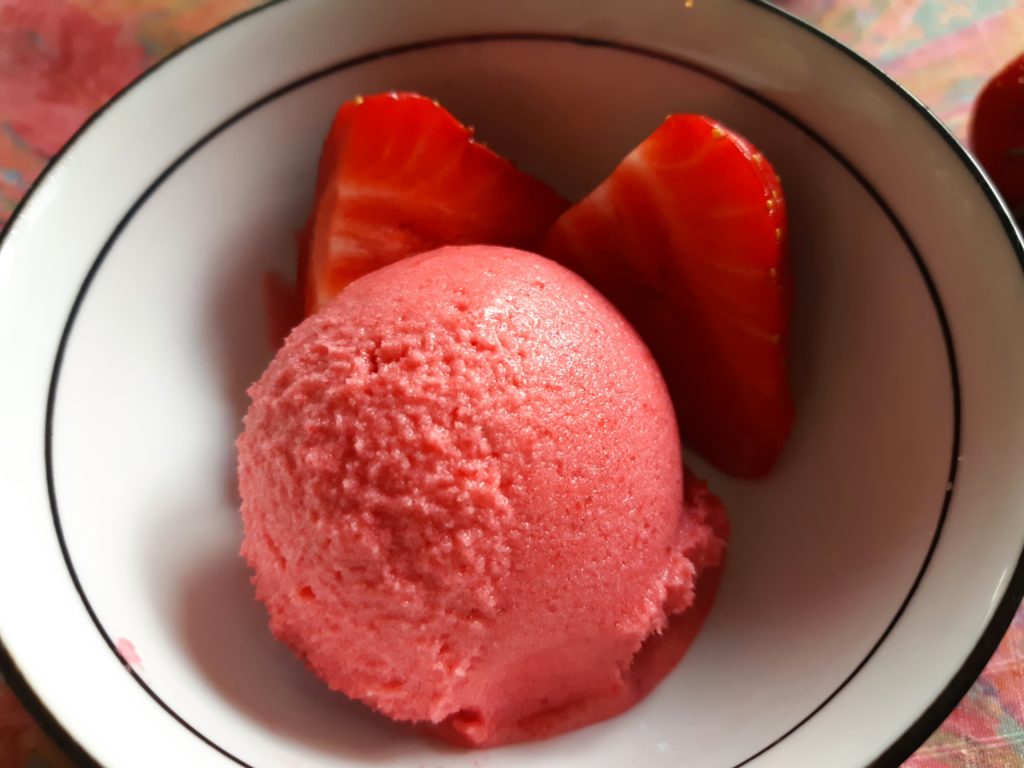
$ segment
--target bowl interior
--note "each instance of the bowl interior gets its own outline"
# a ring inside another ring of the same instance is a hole
[[[735,766],[778,739],[830,697],[886,634],[921,570],[945,502],[955,432],[953,380],[939,306],[930,292],[928,272],[888,211],[844,162],[856,163],[732,83],[679,61],[625,48],[588,46],[559,39],[497,38],[430,45],[335,69],[283,90],[222,129],[175,167],[123,221],[84,294],[68,338],[55,397],[52,452],[56,498],[69,556],[98,621],[165,705],[225,751],[252,766],[434,765],[459,766],[612,766],[639,759],[646,765]],[[778,168],[791,209],[797,300],[792,372],[800,417],[776,474],[762,483],[739,482],[706,471],[731,510],[735,531],[727,572],[710,620],[687,658],[648,700],[618,719],[550,741],[470,755],[432,744],[327,691],[270,636],[241,559],[233,444],[246,403],[245,390],[273,354],[266,339],[263,281],[268,270],[291,274],[297,233],[307,212],[320,143],[335,107],[353,95],[397,88],[434,95],[497,149],[576,198],[593,186],[670,111],[704,112],[751,137]]]

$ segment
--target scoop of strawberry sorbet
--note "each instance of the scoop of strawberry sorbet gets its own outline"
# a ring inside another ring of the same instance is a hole
[[[448,247],[395,263],[357,280],[318,313],[299,324],[250,393],[252,401],[238,445],[244,545],[258,597],[269,611],[271,629],[331,687],[397,720],[418,722],[451,740],[478,747],[546,737],[616,715],[640,699],[671,669],[686,647],[665,628],[694,603],[698,576],[721,563],[728,526],[721,506],[700,481],[684,477],[676,422],[664,382],[644,343],[611,305],[577,275],[539,256],[493,246]]]

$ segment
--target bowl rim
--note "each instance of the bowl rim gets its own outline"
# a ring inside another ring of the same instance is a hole
[[[966,659],[941,691],[916,719],[865,768],[897,766],[911,756],[943,722],[967,693],[997,649],[1024,598],[1024,555],[1021,551],[1003,595]],[[765,0],[737,0],[744,4],[771,13],[825,43],[869,73],[878,83],[894,92],[913,108],[944,141],[970,174],[997,216],[1024,272],[1024,239],[1007,206],[984,169],[952,132],[923,102],[867,58],[802,18]],[[0,252],[26,207],[65,155],[104,113],[158,70],[221,31],[291,0],[267,0],[259,5],[237,14],[195,37],[144,71],[118,91],[86,120],[48,162],[17,204],[0,232]],[[105,768],[74,738],[31,687],[0,637],[0,675],[35,721],[75,764],[88,768]],[[813,718],[835,695],[837,691],[788,731],[780,740]],[[740,764],[749,763],[775,746],[777,740]]]

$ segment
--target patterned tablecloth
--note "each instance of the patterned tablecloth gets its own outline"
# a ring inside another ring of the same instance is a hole
[[[98,106],[143,70],[201,32],[261,0],[0,0],[0,224],[4,223],[48,159]],[[962,137],[965,133],[971,100],[985,79],[1024,47],[1024,0],[779,0],[779,4],[805,17],[875,61],[919,96]],[[936,734],[905,764],[905,768],[1024,768],[1024,612],[1020,613],[980,680]],[[69,765],[18,705],[0,681],[0,768],[55,768]]]

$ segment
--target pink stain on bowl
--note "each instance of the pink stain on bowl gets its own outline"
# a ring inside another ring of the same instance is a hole
[[[132,642],[124,638],[119,638],[115,643],[116,650],[124,663],[133,669],[139,671],[143,670],[141,658]]]

